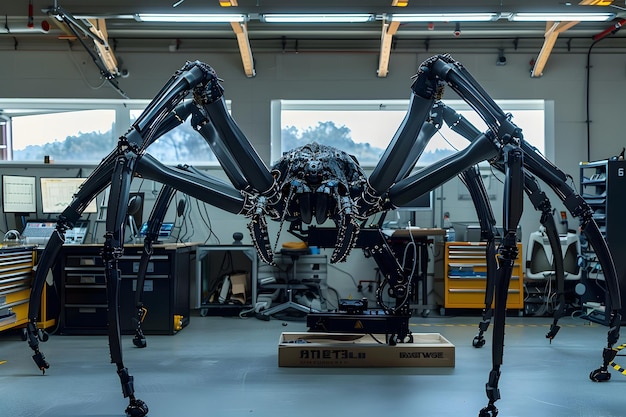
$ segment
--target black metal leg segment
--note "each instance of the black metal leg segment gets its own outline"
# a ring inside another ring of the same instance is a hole
[[[493,302],[497,271],[496,253],[494,240],[495,236],[495,219],[483,181],[477,167],[472,167],[459,174],[460,179],[468,189],[477,213],[481,229],[481,240],[486,240],[486,271],[485,306],[482,319],[479,325],[479,331],[472,341],[472,345],[477,348],[483,347],[485,343],[484,333],[488,330],[493,313],[492,306]]]
[[[105,241],[102,255],[105,268],[105,277],[107,285],[108,309],[108,334],[111,362],[116,365],[121,384],[124,397],[129,399],[129,404],[126,410],[127,415],[134,417],[144,417],[148,411],[146,404],[135,398],[134,393],[133,377],[129,373],[123,362],[119,316],[119,288],[121,280],[121,273],[118,267],[118,261],[123,252],[122,244],[124,237],[124,225],[126,217],[127,204],[135,159],[132,155],[119,157],[112,176],[111,191],[107,213]]]
[[[141,327],[147,313],[147,309],[143,303],[144,285],[146,275],[149,262],[153,252],[153,244],[158,238],[160,229],[168,207],[175,193],[175,189],[167,185],[164,185],[158,196],[148,222],[148,228],[144,242],[143,250],[138,269],[135,299],[136,314],[133,320],[135,327],[135,334],[133,339],[133,343],[136,347],[143,348],[147,346],[146,339]]]
[[[622,319],[621,312],[621,296],[617,273],[612,255],[598,225],[593,218],[593,213],[590,207],[581,196],[574,191],[566,182],[566,175],[556,167],[542,157],[526,144],[522,143],[525,154],[525,165],[531,172],[544,181],[555,191],[569,212],[575,217],[580,218],[581,228],[591,246],[595,252],[604,274],[608,298],[607,305],[610,305],[609,328],[607,336],[607,346],[603,351],[602,366],[590,373],[590,379],[597,382],[607,381],[611,378],[607,368],[618,352],[612,348],[619,338],[620,328]]]
[[[100,166],[93,171],[77,192],[73,200],[58,218],[56,229],[53,233],[44,250],[40,256],[31,288],[31,292],[29,300],[28,321],[26,329],[27,340],[30,348],[34,351],[33,359],[40,370],[44,372],[50,367],[43,354],[39,349],[39,342],[47,340],[48,336],[45,331],[37,328],[37,321],[43,290],[48,272],[55,263],[64,241],[65,231],[69,228],[73,227],[89,203],[105,188],[110,184],[112,171],[115,159],[115,151],[108,155]]]
[[[506,175],[505,182],[503,224],[504,234],[498,255],[498,261],[499,267],[495,290],[494,324],[492,354],[492,367],[486,387],[486,392],[488,400],[488,405],[480,411],[479,417],[495,417],[498,413],[495,403],[500,397],[498,385],[501,372],[500,368],[503,362],[504,344],[504,333],[506,314],[506,306],[509,285],[515,260],[518,255],[516,239],[516,230],[522,214],[523,194],[523,156],[520,148],[507,145],[504,152]]]

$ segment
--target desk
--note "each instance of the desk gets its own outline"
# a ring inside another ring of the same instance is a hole
[[[191,287],[191,308],[200,310],[200,316],[235,316],[243,311],[254,307],[257,297],[257,286],[258,258],[255,248],[251,245],[198,245],[196,259],[197,264],[196,269],[195,282]],[[247,287],[248,291],[245,304],[238,304],[227,302],[221,303],[216,300],[211,301],[211,297],[218,288],[218,284],[225,276],[234,273],[245,273],[249,280]]]
[[[445,235],[445,230],[438,228],[417,228],[413,227],[409,229],[383,230],[388,237],[389,244],[396,255],[396,257],[401,264],[403,260],[405,248],[410,244],[416,244],[416,249],[415,253],[417,259],[412,258],[413,253],[408,253],[404,261],[405,265],[401,265],[409,275],[412,272],[410,267],[407,272],[406,265],[411,265],[415,261],[416,269],[410,277],[412,285],[411,300],[410,309],[420,311],[422,316],[425,317],[429,315],[431,309],[435,308],[435,305],[428,305],[428,298],[429,291],[428,282],[428,266],[429,262],[428,251],[428,246],[433,243],[434,237]]]

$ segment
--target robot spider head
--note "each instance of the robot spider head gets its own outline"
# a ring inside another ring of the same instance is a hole
[[[272,168],[280,195],[273,205],[275,212],[274,220],[293,222],[324,224],[327,220],[332,220],[338,228],[337,239],[334,252],[331,256],[331,262],[339,262],[345,260],[354,244],[359,228],[358,203],[367,182],[365,175],[355,158],[342,151],[332,147],[315,143],[311,143],[287,152]],[[268,240],[261,219],[253,217],[251,225],[252,238],[259,250],[264,247],[260,243]],[[271,264],[271,254],[268,250],[263,259]],[[267,207],[264,212],[271,212]]]

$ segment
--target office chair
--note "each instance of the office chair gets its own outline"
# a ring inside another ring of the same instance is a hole
[[[555,275],[553,265],[553,254],[544,228],[540,227],[539,231],[531,233],[527,250],[526,278],[536,280],[553,279]],[[563,257],[565,280],[580,280],[582,273],[581,269],[578,265],[577,258],[580,252],[580,244],[579,237],[574,233],[569,232],[565,235],[560,235],[560,240]]]
[[[554,255],[544,228],[540,227],[539,231],[531,233],[526,254],[526,278],[524,286],[526,290],[525,307],[525,314],[540,316],[553,313],[557,300],[557,289],[553,282],[556,277],[553,265]],[[564,266],[564,276],[567,284],[581,279],[582,271],[578,264],[577,259],[580,252],[580,242],[578,237],[575,233],[569,232],[564,235],[560,235],[560,241]]]
[[[319,312],[311,307],[300,304],[293,300],[293,290],[308,289],[309,286],[296,282],[296,278],[297,262],[300,256],[308,254],[309,252],[308,248],[303,249],[299,248],[282,248],[280,252],[283,255],[289,256],[292,262],[291,267],[291,279],[287,279],[287,284],[280,284],[282,288],[284,288],[287,294],[287,301],[283,303],[262,311],[262,315],[269,316],[291,308],[292,309],[306,313]]]

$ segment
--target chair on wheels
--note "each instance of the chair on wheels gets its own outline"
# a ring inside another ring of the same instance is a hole
[[[526,275],[527,279],[544,280],[554,278],[553,255],[544,227],[540,227],[539,231],[532,233],[529,239],[529,243],[527,251],[527,268]],[[578,265],[577,258],[580,251],[580,242],[578,236],[574,233],[569,232],[564,235],[560,235],[560,242],[563,256],[564,272],[565,279],[569,281],[581,279],[582,271]]]
[[[554,256],[543,225],[538,231],[531,233],[526,254],[526,272],[525,287],[526,291],[525,304],[525,314],[540,316],[547,314],[551,314],[554,310],[558,295],[556,285],[553,281],[556,277],[553,264]],[[567,288],[572,286],[567,284],[580,281],[582,271],[577,262],[577,258],[580,251],[580,244],[578,236],[574,233],[569,232],[564,235],[560,235],[560,241],[563,258],[564,274]]]
[[[300,256],[305,255],[309,253],[308,249],[302,249],[282,248],[280,252],[282,255],[289,256],[292,262],[291,267],[291,279],[288,279],[286,284],[280,284],[282,288],[284,288],[287,294],[287,301],[283,303],[262,311],[262,314],[267,316],[275,314],[291,308],[305,313],[314,312],[318,312],[318,311],[310,307],[298,303],[293,300],[293,290],[305,290],[309,288],[309,286],[301,283],[296,283],[296,276],[297,262]]]

